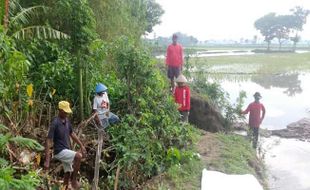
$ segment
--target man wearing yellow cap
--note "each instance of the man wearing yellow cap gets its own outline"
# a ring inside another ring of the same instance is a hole
[[[64,177],[64,186],[67,187],[69,183],[69,179],[71,180],[71,184],[74,189],[79,189],[80,184],[77,180],[77,174],[80,168],[81,158],[86,156],[86,149],[73,131],[72,126],[67,116],[68,114],[72,113],[69,102],[65,101],[60,101],[58,105],[59,111],[58,116],[54,118],[50,126],[48,133],[45,150],[46,156],[45,164],[44,165],[45,169],[49,169],[50,159],[50,155],[49,151],[51,143],[53,142],[54,157],[62,162],[64,169],[65,174]],[[71,150],[70,141],[70,137],[81,147],[82,153]],[[70,172],[72,173],[70,177]]]

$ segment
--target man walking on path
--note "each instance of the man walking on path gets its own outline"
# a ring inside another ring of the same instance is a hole
[[[173,34],[172,39],[172,44],[169,45],[167,49],[166,56],[167,75],[171,82],[171,91],[173,91],[174,87],[174,78],[176,78],[179,76],[182,69],[183,63],[183,49],[181,45],[177,43],[178,37],[176,34]]]
[[[181,121],[184,122],[188,122],[189,113],[190,109],[190,90],[189,86],[186,85],[187,81],[187,80],[184,75],[181,74],[176,78],[177,86],[174,91],[174,95],[175,101],[179,106],[179,108],[178,109],[181,115]]]
[[[69,184],[69,180],[71,180],[71,186],[75,189],[79,189],[80,185],[77,179],[77,175],[80,168],[81,158],[86,156],[86,149],[73,131],[72,126],[67,116],[68,114],[72,113],[69,102],[65,101],[60,101],[58,105],[59,111],[58,116],[54,118],[50,126],[48,133],[45,150],[46,158],[44,165],[45,169],[48,169],[50,164],[50,154],[49,149],[53,141],[54,157],[62,162],[65,174],[64,175],[64,185],[67,189]],[[82,153],[71,150],[70,138],[80,146]],[[72,173],[70,177],[70,172]]]
[[[257,145],[259,133],[259,128],[265,116],[265,108],[263,104],[259,102],[262,97],[259,92],[256,92],[254,95],[255,101],[249,104],[246,110],[241,112],[241,114],[245,114],[250,113],[249,116],[249,122],[250,130],[252,134],[251,135],[253,138],[253,148],[257,148]]]

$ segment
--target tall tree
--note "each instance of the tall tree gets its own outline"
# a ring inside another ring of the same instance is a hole
[[[138,39],[146,32],[151,32],[153,27],[160,22],[160,18],[163,13],[161,6],[153,0],[133,0],[129,1],[117,0],[89,0],[90,4],[95,14],[97,24],[96,29],[101,38],[109,41],[121,35],[131,36]]]
[[[308,15],[310,14],[310,10],[307,10],[301,7],[298,6],[290,10],[293,14],[292,16],[293,18],[292,23],[293,21],[292,27],[293,31],[293,37],[290,38],[293,43],[293,51],[297,50],[296,49],[296,46],[297,44],[300,40],[299,32],[303,31],[303,27],[305,23],[306,25]]]
[[[95,22],[93,12],[89,5],[87,0],[58,0],[56,4],[54,5],[55,9],[55,14],[54,21],[53,25],[57,25],[69,34],[71,38],[70,41],[71,46],[71,50],[70,50],[74,57],[73,58],[77,69],[76,74],[79,98],[79,118],[83,121],[85,111],[86,113],[89,110],[87,106],[84,106],[88,98],[88,94],[87,71],[88,65],[86,64],[88,59],[87,55],[89,54],[89,46],[92,41],[96,38],[95,26]]]
[[[270,50],[270,46],[271,42],[276,36],[276,30],[275,26],[276,18],[276,14],[274,13],[270,13],[262,17],[255,21],[254,25],[257,30],[259,30],[262,35],[265,39],[264,40],[268,43],[267,50],[268,51]]]
[[[278,15],[280,16],[276,16],[274,22],[275,20],[273,27],[275,31],[275,38],[279,39],[278,40],[279,46],[279,50],[281,50],[282,46],[283,43],[289,39],[289,37],[290,31],[293,25],[293,17],[290,15]]]
[[[161,23],[160,17],[164,14],[164,10],[162,8],[159,4],[154,1],[156,0],[148,0],[146,3],[146,18],[147,20],[146,31],[150,33],[151,32],[153,31],[153,27],[156,25]]]

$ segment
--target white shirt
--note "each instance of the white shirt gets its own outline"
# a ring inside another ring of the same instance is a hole
[[[108,108],[109,100],[107,92],[106,92],[101,96],[97,95],[94,97],[93,106],[93,110],[96,110],[98,113],[99,119],[103,119],[107,117],[106,116],[105,114],[108,110],[109,112]]]

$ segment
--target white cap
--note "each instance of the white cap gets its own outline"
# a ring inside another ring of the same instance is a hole
[[[175,82],[176,82],[179,83],[177,82],[183,83],[187,83],[187,80],[185,76],[181,74],[176,78]]]

